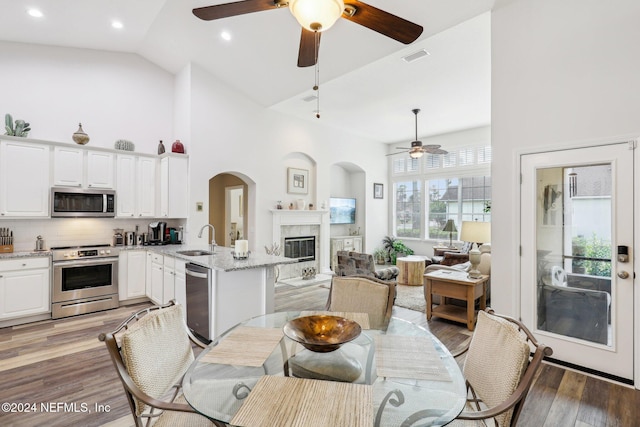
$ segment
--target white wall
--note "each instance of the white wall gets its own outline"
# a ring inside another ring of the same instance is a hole
[[[363,170],[374,171],[366,176],[366,186],[372,186],[373,181],[380,182],[386,174],[385,147],[381,144],[356,137],[317,124],[304,121],[265,109],[224,85],[200,67],[192,63],[190,67],[191,79],[191,126],[192,136],[190,156],[190,184],[189,229],[193,236],[201,225],[207,222],[208,212],[195,212],[195,201],[207,201],[207,180],[220,173],[234,173],[255,184],[249,186],[249,192],[255,194],[255,206],[249,206],[248,240],[252,250],[262,250],[263,246],[272,244],[272,219],[270,211],[279,199],[286,206],[300,196],[286,193],[286,177],[287,167],[300,167],[310,170],[310,193],[304,200],[317,206],[323,201],[328,200],[331,194],[332,170],[331,165],[338,161],[352,163]],[[373,215],[386,223],[386,212],[377,212]],[[372,192],[367,191],[366,198],[372,198]],[[375,233],[385,234],[378,227]],[[376,219],[373,226],[380,225]]]
[[[592,0],[517,0],[495,10],[492,15],[492,135],[493,148],[492,253],[495,261],[492,265],[492,304],[499,312],[517,315],[519,302],[517,291],[519,285],[518,268],[519,203],[518,168],[519,154],[526,151],[553,149],[601,140],[640,135],[640,81],[638,74],[640,63],[637,47],[640,31],[637,19],[640,14],[640,3],[636,0],[618,0],[611,2]]]
[[[173,104],[174,76],[136,55],[83,49],[64,48],[5,42],[0,42],[0,55],[2,62],[0,69],[0,115],[3,124],[5,113],[11,113],[14,119],[23,119],[32,125],[28,138],[74,143],[71,138],[81,121],[84,130],[90,137],[89,146],[113,148],[116,140],[125,139],[134,142],[136,152],[156,153],[158,141],[162,139],[169,151],[173,140]]]

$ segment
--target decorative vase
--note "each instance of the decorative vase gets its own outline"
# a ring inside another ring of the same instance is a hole
[[[73,141],[80,145],[84,145],[88,143],[90,139],[88,135],[83,131],[82,125],[83,124],[79,123],[79,127],[78,129],[72,136]]]
[[[299,210],[303,210],[305,209],[306,201],[303,199],[297,199],[296,201],[297,209]]]
[[[177,153],[184,153],[184,145],[179,141],[181,140],[176,140],[172,145],[172,152]]]
[[[158,154],[162,154],[165,153],[165,148],[161,139],[159,142],[158,148],[157,150]]]

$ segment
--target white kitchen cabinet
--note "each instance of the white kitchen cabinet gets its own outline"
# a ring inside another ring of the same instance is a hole
[[[174,296],[178,304],[180,304],[186,307],[186,275],[185,271],[186,263],[185,261],[177,258],[175,260],[174,272],[175,270],[174,281],[175,288],[174,291]],[[186,322],[186,310],[184,310],[185,320]]]
[[[188,213],[188,159],[182,156],[178,157],[176,155],[164,157],[160,160],[160,216],[163,218],[186,218]]]
[[[53,167],[54,179],[54,186],[81,187],[83,183],[84,159],[84,149],[71,146],[70,147],[54,146],[54,153]]]
[[[170,256],[165,255],[163,265],[164,269],[163,282],[163,304],[167,304],[171,300],[175,298],[175,258]]]
[[[51,312],[50,295],[50,257],[35,257],[33,258],[23,258],[0,261],[0,320],[42,314]]]
[[[156,191],[157,161],[155,158],[139,157],[137,158],[136,190],[137,212],[139,217],[156,217]]]
[[[143,250],[128,250],[126,251],[121,251],[119,257],[119,281],[118,285],[120,302],[146,296],[146,262],[147,252]]]
[[[86,188],[93,188],[114,189],[114,155],[108,152],[94,151],[88,150],[86,153],[87,164],[86,171]]]
[[[54,186],[112,189],[114,188],[114,155],[108,152],[96,151],[72,146],[68,147],[62,146],[54,146],[53,166]]]
[[[331,265],[331,269],[335,271],[335,267],[337,264],[337,251],[345,251],[362,252],[362,236],[337,236],[330,238]]]
[[[48,145],[19,142],[5,140],[0,142],[0,217],[47,217],[49,213],[50,173],[50,149]]]
[[[150,292],[148,295],[152,302],[158,305],[163,305],[163,294],[164,272],[164,268],[162,259],[162,255],[158,255],[153,254],[152,259],[150,275]],[[159,262],[157,261],[159,256]]]
[[[134,217],[139,218],[150,217],[155,217],[156,208],[155,207],[155,194],[156,160],[152,158],[140,157],[132,155],[123,155],[117,154],[116,163],[117,216],[123,218],[129,218]]]

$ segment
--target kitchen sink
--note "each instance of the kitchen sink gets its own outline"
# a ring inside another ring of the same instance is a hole
[[[198,256],[213,255],[213,252],[208,251],[204,250],[185,250],[181,251],[178,251],[175,253],[188,256]]]

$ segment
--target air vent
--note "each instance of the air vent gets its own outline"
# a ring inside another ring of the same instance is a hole
[[[317,96],[315,95],[309,95],[301,99],[306,102],[310,102],[316,100],[317,98]]]
[[[430,55],[431,54],[424,49],[422,49],[418,51],[403,57],[402,58],[405,62],[410,63],[422,58]]]

